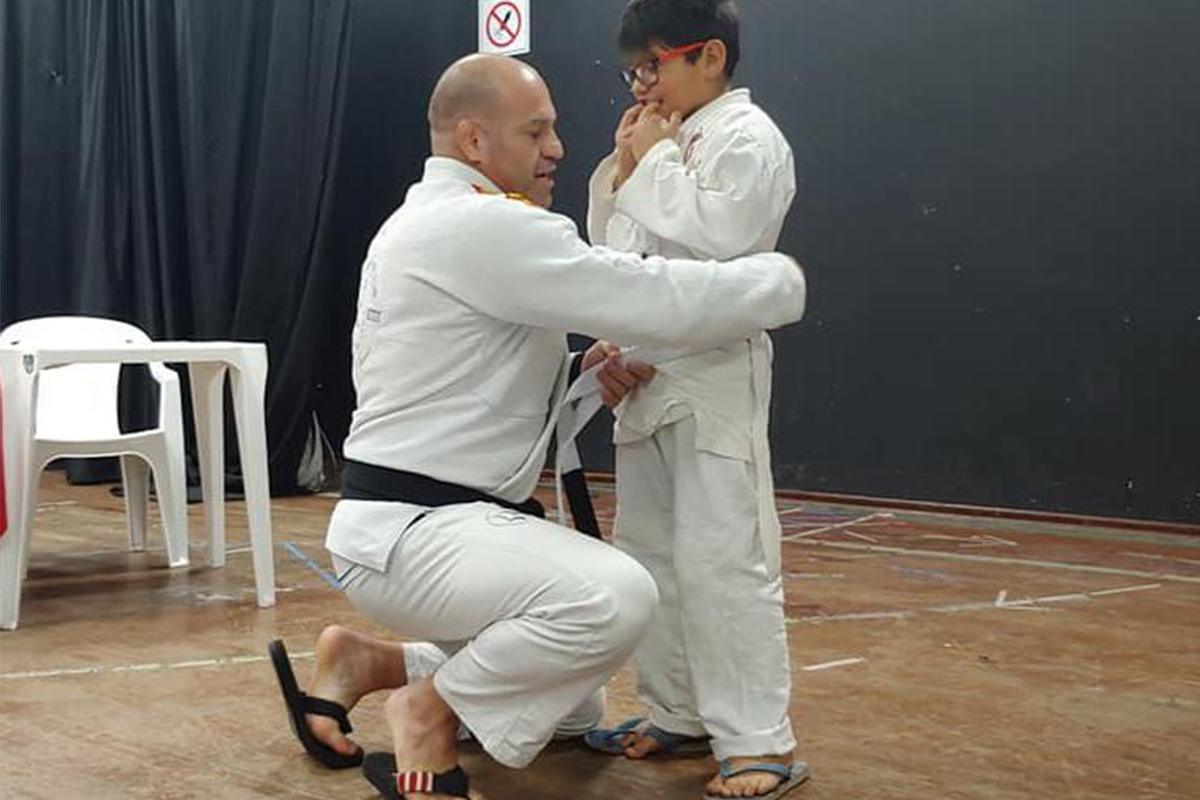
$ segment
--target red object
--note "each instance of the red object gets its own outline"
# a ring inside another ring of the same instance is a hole
[[[397,788],[402,795],[413,792],[427,793],[433,791],[433,773],[427,772],[413,771],[415,772],[404,772],[397,774]]]

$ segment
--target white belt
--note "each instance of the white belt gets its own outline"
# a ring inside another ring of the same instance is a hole
[[[780,574],[781,531],[774,505],[774,492],[767,435],[770,385],[770,355],[765,344],[768,340],[764,334],[752,338],[748,344],[752,370],[755,408],[751,423],[752,447],[759,501],[758,524],[769,575],[773,578]],[[580,375],[570,387],[557,408],[555,482],[557,517],[560,524],[566,525],[566,510],[561,477],[564,472],[569,472],[582,468],[575,439],[603,405],[598,372],[603,366],[603,361]],[[694,354],[693,351],[670,349],[647,349],[634,347],[622,349],[621,359],[635,359],[654,367]]]
[[[764,333],[752,338],[749,343],[755,406],[751,424],[752,428],[751,448],[756,470],[756,484],[759,506],[758,523],[768,574],[773,579],[779,576],[781,569],[781,528],[775,506],[774,487],[771,469],[768,433],[771,375],[771,355],[769,351],[769,339]]]

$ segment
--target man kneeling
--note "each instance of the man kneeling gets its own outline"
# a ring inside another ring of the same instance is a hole
[[[654,374],[645,364],[625,363],[605,339],[648,346],[705,348],[794,321],[804,311],[805,283],[798,265],[785,255],[759,254],[724,263],[647,258],[586,245],[570,219],[547,211],[563,147],[555,132],[556,113],[546,85],[532,68],[510,58],[474,55],[453,64],[438,82],[429,106],[432,152],[422,179],[376,235],[363,268],[353,349],[357,404],[347,442],[344,490],[325,539],[343,590],[358,612],[398,634],[428,643],[396,645],[333,626],[317,639],[315,674],[307,696],[297,688],[281,642],[271,648],[297,734],[310,754],[329,766],[351,766],[363,761],[345,715],[366,693],[394,688],[384,710],[393,737],[394,759],[369,757],[365,771],[385,795],[415,798],[475,796],[457,765],[456,737],[462,724],[498,762],[515,768],[528,765],[557,731],[580,734],[597,724],[603,709],[601,687],[628,658],[649,626],[658,599],[654,581],[636,561],[604,543],[545,521],[533,496],[554,427],[554,410],[578,371],[599,364],[605,402],[613,405]],[[568,353],[567,330],[602,340],[583,355]]]

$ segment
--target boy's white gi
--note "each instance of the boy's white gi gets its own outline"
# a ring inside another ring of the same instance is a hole
[[[785,255],[764,254],[723,264],[649,258],[587,246],[569,219],[499,194],[489,179],[461,162],[435,157],[372,242],[363,271],[353,341],[353,371],[358,401],[344,450],[348,459],[456,483],[517,504],[529,498],[537,484],[570,366],[564,331],[657,347],[708,346],[796,320],[803,311],[805,286],[801,270]],[[512,767],[532,760],[567,714],[584,704],[629,655],[650,622],[658,595],[644,568],[615,548],[551,523],[484,502],[432,508],[405,503],[341,500],[335,510],[325,542],[349,598],[362,613],[403,635],[437,641],[449,658],[443,663],[426,648],[408,648],[411,659],[433,669],[436,689],[494,758]]]
[[[656,725],[678,734],[711,735],[716,757],[788,753],[796,746],[788,716],[790,676],[780,571],[780,540],[767,438],[771,377],[771,344],[765,332],[659,366],[654,381],[637,389],[617,410],[617,543],[647,568],[655,578],[662,602],[648,637],[637,653],[639,691]],[[600,163],[591,180],[588,228],[593,243],[636,253],[689,258],[727,258],[773,250],[796,191],[792,152],[780,131],[743,88],[729,92],[695,112],[682,124],[677,141],[661,141],[649,150],[616,194],[611,190],[617,160],[611,155]]]

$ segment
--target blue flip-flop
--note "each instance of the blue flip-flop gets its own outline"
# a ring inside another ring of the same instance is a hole
[[[598,751],[615,755],[625,755],[626,748],[620,742],[631,732],[648,736],[658,742],[659,748],[648,755],[652,756],[678,754],[702,754],[710,752],[710,739],[706,736],[699,737],[673,733],[651,724],[640,727],[647,723],[646,718],[632,718],[611,729],[596,729],[584,735],[585,744]]]
[[[808,767],[804,762],[798,760],[789,765],[770,763],[755,763],[734,769],[729,759],[719,761],[719,775],[725,779],[748,773],[757,772],[769,773],[781,777],[781,782],[772,790],[766,794],[752,795],[753,800],[777,800],[807,780],[810,775]],[[706,793],[703,800],[729,800],[721,795],[711,795]]]

